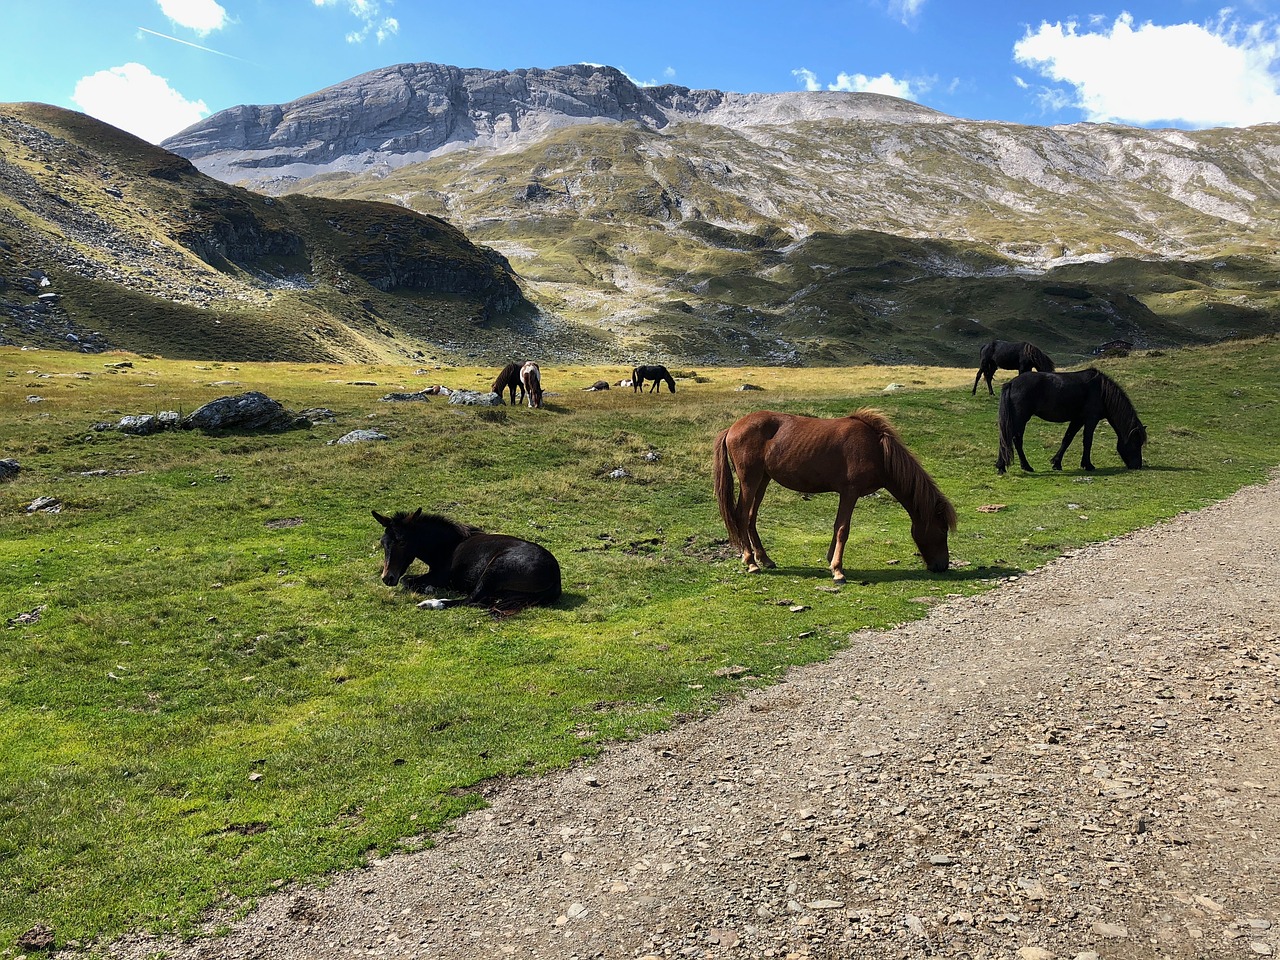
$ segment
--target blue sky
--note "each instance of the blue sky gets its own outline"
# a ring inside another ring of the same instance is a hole
[[[1280,122],[1280,0],[1242,0],[1233,6],[1201,0],[1022,0],[1013,3],[988,0],[656,0],[544,0],[540,3],[483,0],[0,0],[8,39],[0,67],[0,102],[35,100],[83,111],[156,142],[211,113],[243,103],[283,103],[376,68],[404,62],[431,61],[465,67],[513,69],[584,62],[614,65],[640,84],[667,83],[740,92],[845,89],[894,94],[959,117],[1041,124],[1099,121],[1191,128]]]

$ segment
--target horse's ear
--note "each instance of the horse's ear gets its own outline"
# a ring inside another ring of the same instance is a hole
[[[392,523],[390,519],[380,514],[376,510],[372,510],[372,516],[384,527],[390,527]]]
[[[414,513],[409,519],[415,521],[421,518],[422,514],[422,508],[419,506]]]

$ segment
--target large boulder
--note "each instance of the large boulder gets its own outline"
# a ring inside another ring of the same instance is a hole
[[[0,459],[0,481],[10,480],[20,472],[20,465],[18,461],[14,459]]]
[[[310,421],[290,414],[279,402],[259,392],[252,391],[234,396],[222,397],[205,404],[183,418],[181,425],[184,429],[198,429],[204,431],[217,431],[238,430],[242,431],[281,430],[297,427],[310,427]]]

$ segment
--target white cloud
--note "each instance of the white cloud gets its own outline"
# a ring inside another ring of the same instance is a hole
[[[1194,127],[1245,125],[1280,120],[1280,75],[1276,69],[1280,53],[1280,31],[1273,22],[1243,26],[1229,21],[1227,11],[1216,24],[1187,23],[1164,26],[1147,21],[1135,27],[1132,16],[1122,13],[1109,28],[1095,23],[1096,31],[1081,32],[1078,22],[1043,23],[1013,46],[1014,58],[1054,82],[1075,88],[1070,104],[1094,122],[1116,121],[1144,125],[1179,123]],[[1064,90],[1057,88],[1041,92],[1041,99],[1062,101]]]
[[[828,89],[853,92],[869,92],[913,100],[919,95],[914,89],[911,81],[898,79],[886,72],[876,77],[869,77],[860,73],[850,74],[842,73],[838,75],[836,83],[828,85]]]
[[[828,84],[824,87],[817,75],[811,70],[800,68],[791,72],[799,80],[807,91],[819,91],[823,90],[853,92],[867,92],[887,95],[910,100],[915,100],[929,88],[929,83],[921,81],[901,80],[886,72],[876,77],[872,77],[859,73],[852,74],[840,73],[835,83]]]
[[[917,20],[926,0],[889,0],[889,11],[905,25],[910,25]]]
[[[822,89],[821,85],[815,73],[809,69],[800,68],[792,71],[793,76],[797,77],[802,83],[806,91],[818,91]]]
[[[348,33],[345,38],[348,43],[362,43],[372,35],[380,43],[399,32],[399,23],[396,18],[383,15],[384,0],[313,0],[313,4],[318,7],[345,7],[350,14],[361,22],[361,27]]]
[[[158,0],[158,4],[163,14],[176,24],[190,29],[202,36],[225,27],[228,22],[227,11],[214,0]]]
[[[84,77],[77,83],[71,100],[87,114],[156,144],[210,114],[210,110],[202,100],[189,101],[169,85],[167,80],[154,74],[146,67],[137,63],[129,63]]]

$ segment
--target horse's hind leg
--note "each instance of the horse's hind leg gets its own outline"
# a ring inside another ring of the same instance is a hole
[[[1034,468],[1029,463],[1024,453],[1023,444],[1026,424],[1027,420],[1015,425],[1013,433],[1013,439],[1014,447],[1018,456],[1021,468],[1027,472],[1034,472]]]
[[[756,525],[757,516],[769,482],[768,477],[763,477],[754,484],[740,481],[743,473],[739,473],[741,492],[738,509],[746,541],[743,550],[743,561],[747,564],[748,572],[758,572],[762,568],[774,568],[776,565],[767,554],[760,540]]]
[[[1051,460],[1052,468],[1056,470],[1061,470],[1063,456],[1077,433],[1085,423],[1081,420],[1075,420],[1069,424],[1059,448]],[[1089,444],[1086,440],[1086,448],[1085,459],[1088,460],[1088,448]]]
[[[826,557],[835,582],[840,585],[846,581],[842,567],[843,554],[849,533],[851,515],[858,497],[842,493],[834,523],[832,540]]]

